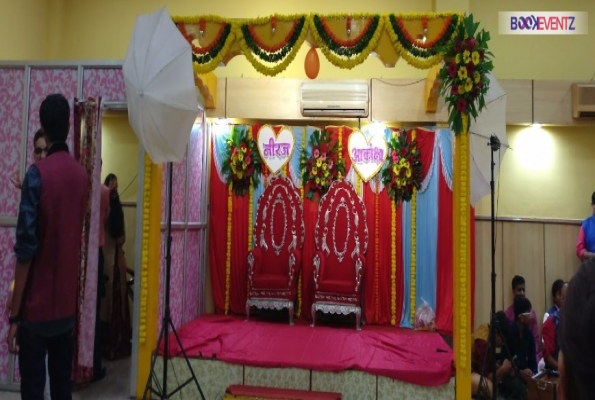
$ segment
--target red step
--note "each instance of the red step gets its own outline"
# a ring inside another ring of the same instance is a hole
[[[266,387],[237,385],[231,385],[226,389],[226,393],[233,396],[244,397],[252,397],[262,399],[287,400],[342,400],[342,393],[309,391],[302,390],[284,389]]]

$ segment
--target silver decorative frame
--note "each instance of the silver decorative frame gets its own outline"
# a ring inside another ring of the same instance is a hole
[[[355,285],[353,294],[340,295],[321,292],[315,294],[315,298],[311,308],[312,320],[311,327],[315,326],[317,310],[324,313],[348,315],[352,313],[356,314],[356,330],[361,331],[361,308],[359,304],[357,295],[361,290],[363,278],[363,262],[359,255],[363,245],[362,257],[366,253],[369,239],[367,225],[365,225],[366,217],[366,211],[364,203],[357,195],[351,182],[344,179],[332,183],[330,188],[320,201],[315,229],[315,242],[317,250],[328,256],[331,252],[327,240],[329,233],[328,225],[333,204],[338,201],[339,205],[335,207],[335,212],[332,231],[333,251],[339,262],[343,261],[347,248],[347,242],[343,251],[338,251],[335,236],[335,224],[339,208],[347,208],[349,202],[353,211],[353,221],[350,217],[348,209],[347,214],[348,221],[346,240],[348,240],[351,232],[351,222],[354,224],[354,235],[355,245],[350,255],[355,261]],[[313,275],[316,293],[319,289],[319,279],[322,260],[320,254],[315,254],[313,261],[314,268]],[[364,233],[363,243],[361,243],[357,228],[361,221],[356,206],[357,201],[363,213]],[[348,188],[343,187],[333,190],[335,185],[339,185],[343,182],[347,183]],[[322,228],[322,237],[318,234]],[[324,215],[320,214],[325,207]]]
[[[278,256],[282,249],[286,247],[290,253],[288,263],[289,280],[287,288],[254,288],[254,282],[253,278],[255,263],[254,253],[250,251],[247,256],[248,268],[248,279],[251,287],[246,304],[246,321],[249,320],[251,307],[280,310],[285,308],[289,309],[289,324],[293,325],[294,299],[286,299],[291,296],[292,289],[297,282],[298,271],[294,271],[297,261],[294,251],[300,251],[303,245],[305,236],[305,227],[303,215],[303,206],[298,192],[291,180],[279,174],[271,177],[268,184],[273,186],[278,180],[285,184],[275,186],[270,196],[261,195],[257,203],[257,211],[262,210],[262,217],[258,212],[253,225],[254,250],[261,249],[269,252],[269,245]],[[273,225],[269,224],[271,243],[267,243],[266,235],[267,223],[267,217],[271,217],[275,206],[280,203],[284,220],[284,230],[280,245],[274,242]],[[301,240],[298,241],[297,234],[298,224],[301,225]],[[288,205],[281,198],[281,192],[289,201]],[[285,240],[289,230],[290,241]],[[285,207],[289,206],[290,210]]]
[[[361,307],[355,305],[351,305],[336,303],[326,303],[314,302],[311,308],[312,320],[311,327],[315,327],[316,315],[316,311],[322,311],[323,313],[338,314],[347,315],[355,313],[356,317],[356,330],[359,331],[361,330]]]
[[[255,298],[253,299],[248,299],[246,303],[246,314],[247,316],[245,322],[249,321],[250,312],[250,308],[253,307],[264,309],[272,309],[281,310],[288,307],[289,313],[289,325],[292,326],[294,325],[293,319],[294,309],[294,305],[293,301],[288,300],[284,299],[277,299]]]

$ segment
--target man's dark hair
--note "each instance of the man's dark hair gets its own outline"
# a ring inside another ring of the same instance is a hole
[[[589,258],[583,262],[569,284],[567,293],[565,306],[562,310],[559,342],[564,355],[565,368],[569,390],[567,398],[580,400],[591,399],[595,390],[595,342],[592,338],[595,338],[595,258]]]
[[[556,296],[562,289],[565,284],[565,282],[561,279],[557,279],[552,285],[551,291],[552,295],[552,298],[555,298]]]
[[[512,280],[512,289],[515,290],[517,286],[521,285],[525,285],[525,278],[519,275],[515,275]]]
[[[33,140],[33,145],[41,138],[43,138],[44,134],[43,130],[42,129],[38,129],[35,134]]]
[[[530,300],[525,297],[520,296],[516,296],[514,300],[513,307],[515,315],[515,321],[516,319],[521,314],[526,313],[531,311],[532,306]]]
[[[508,320],[504,311],[499,311],[495,314],[495,318],[500,332],[504,341],[508,338],[509,332],[509,324]]]
[[[595,205],[595,190],[592,194],[592,205]]]
[[[50,142],[55,143],[66,142],[69,129],[70,109],[67,99],[61,94],[52,94],[47,96],[40,106],[39,113],[41,126],[46,136]]]

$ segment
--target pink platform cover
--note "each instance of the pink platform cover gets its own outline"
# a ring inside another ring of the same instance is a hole
[[[448,383],[453,373],[452,365],[453,355],[449,347],[438,333],[377,326],[365,326],[359,332],[352,329],[320,326],[312,328],[301,321],[292,326],[281,323],[245,321],[239,316],[204,315],[179,329],[178,334],[189,357],[215,358],[221,361],[237,364],[273,368],[289,367],[336,372],[352,369],[426,386],[436,386]],[[180,353],[173,335],[170,339],[172,357]]]

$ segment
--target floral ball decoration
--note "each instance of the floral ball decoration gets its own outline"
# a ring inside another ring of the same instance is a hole
[[[248,130],[234,127],[227,142],[227,151],[223,160],[222,171],[227,177],[227,185],[231,184],[234,192],[238,196],[243,196],[249,193],[250,186],[258,187],[259,183],[259,178],[262,168],[262,161],[258,151],[256,141],[248,137]]]
[[[441,93],[445,98],[449,112],[449,124],[456,135],[462,131],[462,115],[467,114],[475,119],[480,111],[486,106],[484,97],[488,90],[489,80],[487,73],[493,70],[493,65],[490,59],[493,55],[488,49],[489,33],[484,30],[477,32],[479,23],[473,21],[473,14],[464,17],[457,27],[453,39],[445,44],[441,50],[445,55],[445,60],[439,75],[441,82]]]
[[[386,166],[381,173],[382,181],[388,193],[391,200],[397,205],[402,201],[410,201],[415,190],[419,190],[423,179],[423,175],[421,157],[415,139],[409,138],[406,131],[399,132],[393,132],[392,136],[388,142],[388,154]]]
[[[338,140],[331,140],[330,134],[326,130],[318,131],[313,132],[309,140],[311,150],[309,153],[305,148],[302,152],[300,166],[302,170],[302,184],[306,189],[305,196],[313,201],[316,195],[321,196],[327,192],[332,182],[345,174],[345,166],[344,161],[339,152]]]

